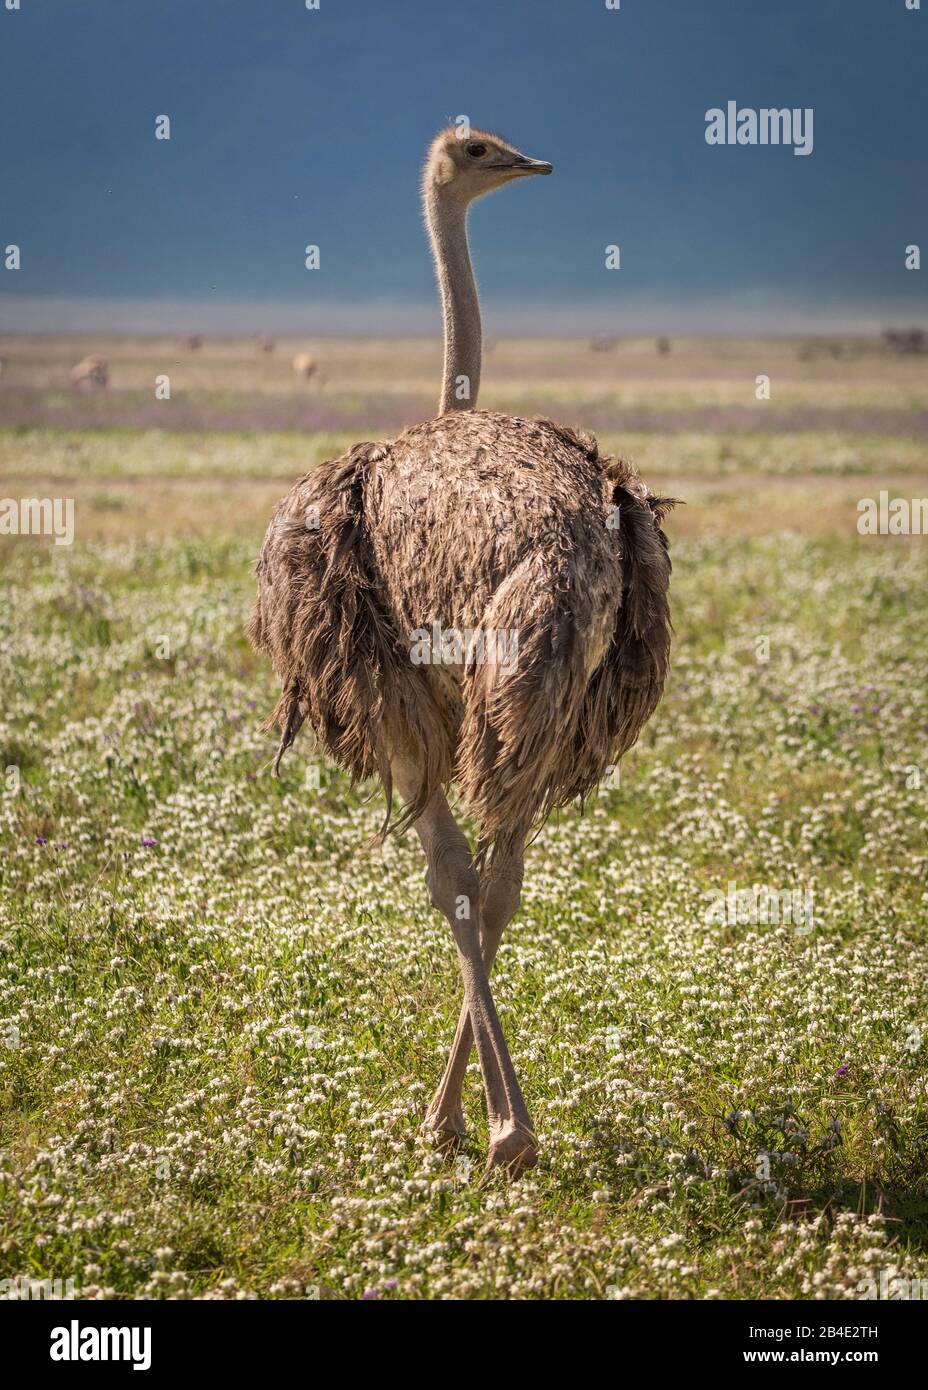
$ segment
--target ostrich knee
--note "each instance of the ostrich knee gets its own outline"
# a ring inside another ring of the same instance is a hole
[[[476,929],[478,918],[480,885],[466,841],[461,837],[460,841],[453,839],[433,842],[429,847],[426,883],[432,905],[440,910],[452,926],[469,923]]]
[[[522,887],[522,868],[514,865],[503,870],[496,870],[484,886],[481,901],[481,929],[486,943],[492,947],[488,960],[485,952],[488,968],[492,965],[499,939],[505,927],[516,913],[520,903]]]

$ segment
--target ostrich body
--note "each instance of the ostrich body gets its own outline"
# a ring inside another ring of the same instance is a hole
[[[292,370],[299,376],[308,380],[314,375],[317,369],[315,360],[309,353],[299,353],[294,356],[292,360]]]
[[[70,372],[70,381],[75,388],[81,390],[101,390],[106,388],[109,378],[109,369],[108,364],[104,358],[96,353],[84,358],[73,367]]]
[[[480,378],[481,324],[465,229],[470,201],[517,178],[551,172],[551,165],[527,159],[499,137],[474,130],[465,141],[451,128],[435,138],[425,165],[422,197],[441,290],[446,344],[439,414],[386,443],[362,443],[299,480],[276,509],[258,563],[258,598],[251,624],[252,641],[270,655],[283,687],[271,722],[282,734],[274,768],[306,720],[330,756],[357,779],[379,774],[388,800],[383,832],[414,826],[426,851],[428,893],[452,926],[464,985],[464,1000],[449,1061],[424,1123],[443,1140],[463,1136],[462,1086],[474,1039],[486,1091],[490,1137],[489,1164],[515,1175],[535,1162],[537,1143],[491,995],[488,979],[503,930],[519,906],[526,836],[554,808],[591,792],[636,738],[663,691],[669,647],[669,557],[660,524],[667,502],[650,496],[630,464],[601,458],[594,439],[554,423],[474,409]],[[445,794],[453,780],[480,827],[475,855],[451,813]],[[400,817],[391,819],[394,788],[406,804]]]

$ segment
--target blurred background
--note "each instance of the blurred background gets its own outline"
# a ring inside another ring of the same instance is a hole
[[[434,334],[439,322],[419,211],[418,176],[425,147],[437,129],[460,115],[506,135],[529,154],[554,161],[556,178],[480,204],[472,215],[475,250],[490,334],[878,332],[898,320],[926,322],[924,280],[905,271],[903,249],[922,235],[928,206],[924,128],[925,16],[898,0],[779,0],[775,7],[730,0],[626,0],[614,11],[601,0],[436,4],[428,0],[324,0],[312,11],[302,1],[164,0],[156,5],[23,0],[22,9],[0,15],[0,111],[4,128],[3,242],[22,246],[21,269],[0,276],[0,306],[9,328],[38,331]],[[707,146],[705,112],[731,100],[743,106],[814,109],[814,150]],[[603,269],[607,244],[622,246],[622,272]],[[306,272],[303,247],[320,246],[320,269]],[[157,117],[170,117],[170,139],[155,139]]]
[[[924,236],[928,199],[922,119],[926,16],[885,0],[782,0],[774,11],[726,0],[700,7],[683,0],[533,5],[330,2],[313,11],[297,0],[127,6],[120,0],[35,4],[0,13],[0,112],[5,133],[0,235],[7,266],[0,275],[0,465],[12,489],[66,476],[80,501],[78,537],[229,526],[257,536],[280,483],[359,438],[391,434],[434,411],[440,364],[440,315],[417,197],[420,160],[435,129],[463,114],[555,164],[555,176],[479,203],[470,219],[487,336],[482,405],[526,413],[544,412],[597,431],[607,447],[633,453],[657,486],[674,481],[693,504],[675,525],[717,524],[720,496],[740,516],[750,475],[755,517],[789,513],[802,526],[853,516],[857,474],[918,474],[928,422],[928,313],[923,272],[906,269],[906,249]],[[814,149],[707,146],[705,112],[727,104],[813,108]],[[605,269],[606,246],[621,247],[621,270]],[[757,375],[770,376],[770,399],[756,399]],[[305,268],[306,246],[319,247],[319,269]]]

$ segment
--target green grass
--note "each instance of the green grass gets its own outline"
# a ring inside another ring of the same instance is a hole
[[[307,784],[315,751],[305,736],[275,782],[260,721],[273,700],[273,679],[243,639],[256,537],[102,544],[59,551],[26,539],[1,543],[0,904],[0,1277],[72,1278],[86,1294],[324,1297],[857,1297],[859,1281],[881,1268],[928,1276],[928,1003],[925,870],[928,728],[925,714],[928,553],[922,541],[725,533],[674,544],[675,658],[670,690],[614,789],[551,822],[530,850],[522,910],[502,943],[494,991],[542,1144],[540,1167],[518,1184],[476,1187],[486,1139],[479,1075],[472,1066],[466,1101],[474,1144],[455,1167],[416,1131],[453,1033],[459,996],[449,930],[427,904],[415,837],[366,851],[382,810],[376,787],[349,790],[340,772],[323,766],[319,791]],[[711,894],[732,882],[814,893],[813,929],[710,919]],[[218,468],[222,439],[84,437],[78,449],[106,448],[102,477],[148,449],[151,473]],[[6,442],[36,452],[50,475],[77,465],[71,438]],[[248,443],[228,467],[271,470],[271,454]],[[274,456],[274,471],[296,471],[300,443]]]
[[[307,436],[296,432],[242,434],[126,429],[68,430],[20,428],[0,431],[0,477],[69,479],[250,478],[296,476],[349,447],[357,437],[326,435]]]
[[[81,481],[85,479],[258,479],[295,477],[326,459],[338,456],[358,440],[388,437],[393,433],[362,417],[351,431],[306,434],[296,431],[253,432],[142,430],[119,428],[76,430],[25,428],[0,430],[0,480],[48,479]],[[757,430],[734,432],[604,430],[597,433],[602,451],[634,457],[649,476],[669,481],[675,477],[721,479],[742,475],[761,477],[854,477],[876,474],[925,477],[925,443],[918,437],[897,437],[840,430],[776,432],[759,421]],[[583,422],[582,406],[573,413],[562,413],[565,420]],[[535,402],[529,413],[545,410],[542,402]]]

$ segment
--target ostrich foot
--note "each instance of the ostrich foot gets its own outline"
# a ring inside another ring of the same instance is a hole
[[[486,1183],[493,1170],[502,1168],[510,1179],[516,1179],[536,1164],[538,1144],[533,1131],[515,1121],[507,1121],[491,1139],[487,1167],[481,1183]]]
[[[429,1107],[422,1125],[422,1132],[432,1137],[440,1148],[456,1150],[468,1139],[468,1133],[462,1111],[459,1107],[448,1112],[434,1106]]]

